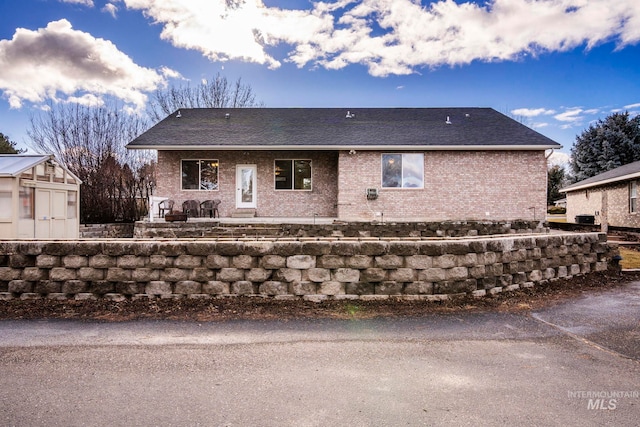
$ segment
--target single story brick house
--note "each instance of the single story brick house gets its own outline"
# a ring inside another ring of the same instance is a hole
[[[559,191],[566,194],[567,202],[567,220],[571,222],[577,222],[576,217],[582,215],[589,215],[594,216],[595,223],[608,226],[640,228],[640,206],[638,202],[638,195],[640,183],[640,160],[611,170],[568,186]]]
[[[543,219],[546,208],[547,172],[545,150],[561,148],[559,144],[491,108],[285,108],[201,109],[177,110],[128,144],[126,148],[158,150],[157,196],[173,199],[178,207],[185,200],[220,199],[220,216],[231,216],[247,211],[261,217],[331,217],[347,221],[388,221],[497,220],[532,219]]]

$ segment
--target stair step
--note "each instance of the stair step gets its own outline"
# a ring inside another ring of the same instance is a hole
[[[256,217],[256,209],[236,209],[231,215],[232,218],[251,218]]]

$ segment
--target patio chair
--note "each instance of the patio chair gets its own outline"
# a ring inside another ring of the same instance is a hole
[[[173,210],[175,203],[172,199],[166,199],[161,201],[158,205],[159,211],[159,217],[163,218],[165,214],[168,213],[170,214]]]
[[[198,200],[185,200],[187,201],[183,202],[182,207],[183,213],[187,214],[188,217],[199,217],[200,203]]]
[[[210,218],[220,217],[218,207],[221,202],[218,198],[214,200],[206,200],[200,204],[200,214],[203,218],[208,213]]]

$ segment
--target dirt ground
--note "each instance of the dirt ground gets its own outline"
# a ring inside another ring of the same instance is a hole
[[[334,318],[340,319],[408,316],[417,317],[437,313],[448,313],[464,311],[496,311],[509,312],[533,310],[553,305],[570,298],[576,298],[582,294],[620,286],[631,281],[640,280],[640,273],[621,273],[605,272],[564,279],[536,286],[479,298],[459,297],[445,301],[401,301],[392,299],[380,301],[342,300],[329,300],[319,303],[300,300],[276,300],[272,298],[250,297],[232,297],[208,299],[166,299],[127,301],[118,302],[102,300],[92,301],[18,300],[0,301],[0,319],[68,319],[95,320],[113,322],[140,319],[165,319],[187,321],[223,321],[241,319],[263,320],[268,319]]]

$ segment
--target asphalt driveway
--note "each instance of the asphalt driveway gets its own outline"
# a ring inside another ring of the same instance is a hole
[[[355,320],[237,321],[214,323],[151,321],[112,323],[68,321],[0,321],[0,425],[106,425],[306,426],[347,425],[353,426],[442,425],[636,425],[640,415],[640,283],[632,283],[620,288],[595,293],[532,313],[460,313],[419,318]]]

